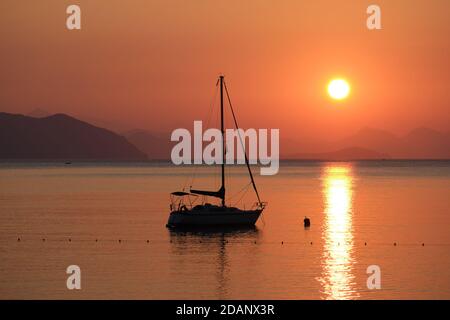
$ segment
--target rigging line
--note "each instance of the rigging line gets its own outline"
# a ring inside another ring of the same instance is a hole
[[[254,189],[259,203],[261,204],[260,196],[259,195],[253,176],[249,163],[246,150],[241,136],[239,131],[239,127],[235,116],[231,101],[227,87],[227,86],[224,80],[225,93],[226,92],[228,103],[229,103],[234,122],[236,128],[238,132],[239,139],[241,143],[242,148],[243,148],[245,160],[251,180]]]
[[[250,189],[247,188],[240,198],[239,197],[238,201],[235,202],[235,205],[237,205],[244,197],[248,191]]]
[[[215,107],[215,102],[217,97],[218,91],[218,86],[216,83],[216,85],[213,96],[210,102],[209,106],[210,106],[208,115],[206,127],[209,127],[210,121],[211,123],[212,114],[214,113]],[[194,164],[194,166],[190,186],[191,188],[193,184],[196,177],[198,167]],[[185,187],[188,181],[189,180],[186,180]]]
[[[212,112],[209,120],[208,121],[207,128],[209,128],[210,120],[215,120],[215,123],[212,125],[217,125],[218,127],[220,113],[219,110],[219,108],[214,108],[214,110],[212,110],[216,112]],[[215,165],[213,165],[213,169],[214,183],[214,189],[218,184],[218,178],[220,170],[220,167],[218,167]],[[219,78],[216,83],[216,89],[214,99],[214,101],[215,103],[216,99],[219,89],[219,80],[220,82]],[[215,114],[215,119],[213,119],[214,117]]]
[[[211,120],[215,105],[215,101],[217,96],[218,91],[218,87],[216,84],[216,86],[213,97],[210,103],[210,111],[208,117],[207,123],[207,127],[209,126],[210,120]]]
[[[235,197],[237,196],[251,185],[251,182],[250,182],[247,184],[241,189],[239,191],[228,198],[230,200]]]

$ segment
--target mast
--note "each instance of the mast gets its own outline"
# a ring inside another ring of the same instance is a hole
[[[220,102],[221,124],[222,146],[222,153],[221,176],[221,188],[217,191],[209,191],[190,189],[190,193],[201,195],[211,196],[219,198],[222,200],[222,206],[225,206],[225,159],[226,145],[225,141],[224,118],[224,90],[227,96],[227,100],[230,106],[231,112],[234,122],[236,129],[240,129],[239,128],[236,118],[228,91],[226,83],[224,81],[224,76],[220,75],[216,87],[220,82]],[[250,166],[246,151],[245,150],[245,145],[240,134],[239,135],[239,139],[242,147],[244,151],[245,161],[252,184],[258,200],[258,204],[263,208],[264,208],[260,198],[252,172]]]
[[[221,123],[222,145],[222,154],[221,175],[221,190],[223,190],[222,197],[222,206],[225,206],[225,143],[224,122],[224,112],[223,101],[224,103],[223,96],[223,92],[224,76],[222,75],[221,74],[219,78],[220,82],[220,96],[221,118]]]

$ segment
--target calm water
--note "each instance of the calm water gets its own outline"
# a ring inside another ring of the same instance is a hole
[[[215,299],[450,299],[450,162],[383,162],[336,163],[284,162],[278,175],[269,177],[255,175],[263,200],[270,202],[256,229],[224,232],[171,232],[165,228],[169,205],[169,193],[192,183],[197,187],[216,187],[219,181],[214,168],[175,167],[155,164],[75,164],[68,166],[56,164],[0,164],[0,298],[69,298]],[[229,203],[249,206],[256,200],[251,190],[241,189],[249,183],[244,168],[231,168],[228,191]],[[80,265],[82,275],[82,290],[66,290],[66,267],[72,264]],[[366,269],[370,264],[381,267],[381,290],[368,290]],[[311,217],[312,227],[306,231],[303,226],[304,215]]]

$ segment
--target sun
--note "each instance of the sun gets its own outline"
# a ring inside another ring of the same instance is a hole
[[[328,87],[328,93],[331,97],[332,98],[336,100],[342,100],[349,96],[350,90],[350,86],[346,80],[342,79],[334,79],[329,82]]]

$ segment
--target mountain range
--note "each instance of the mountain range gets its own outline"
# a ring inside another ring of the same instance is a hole
[[[69,160],[77,159],[90,160],[146,160],[147,156],[124,137],[105,129],[94,126],[64,114],[56,114],[39,118],[16,114],[0,113],[0,159],[34,159]]]
[[[171,151],[174,144],[170,140],[170,133],[162,133],[150,132],[146,130],[138,129],[129,131],[122,133],[128,140],[130,142],[145,153],[150,159],[157,160],[165,160],[170,159]]]
[[[386,131],[372,128],[363,128],[354,134],[344,139],[339,140],[324,146],[329,149],[333,146],[335,150],[351,147],[357,147],[372,150],[382,154],[387,155],[391,158],[396,159],[450,159],[450,133],[445,133],[423,127],[417,128],[402,136],[398,136]]]
[[[312,143],[310,137],[295,137],[299,140],[280,137],[280,159],[343,160],[386,159],[450,159],[450,133],[444,133],[427,128],[417,128],[403,136],[397,136],[387,131],[371,128],[363,128],[354,134],[343,139],[332,141],[321,141]],[[150,159],[170,159],[170,151],[174,144],[170,139],[170,133],[156,133],[145,130],[135,130],[122,134],[138,148],[147,154]]]
[[[0,159],[75,159],[98,160],[142,160],[149,159],[168,160],[174,143],[170,141],[170,134],[149,131],[141,129],[129,130],[119,134],[107,129],[98,127],[64,114],[49,115],[45,110],[38,109],[26,116],[16,114],[0,113]],[[379,159],[450,159],[450,134],[423,127],[415,129],[403,136],[398,136],[387,131],[366,127],[343,139],[317,142],[309,137],[281,137],[280,146],[280,158],[285,159],[346,160]]]

